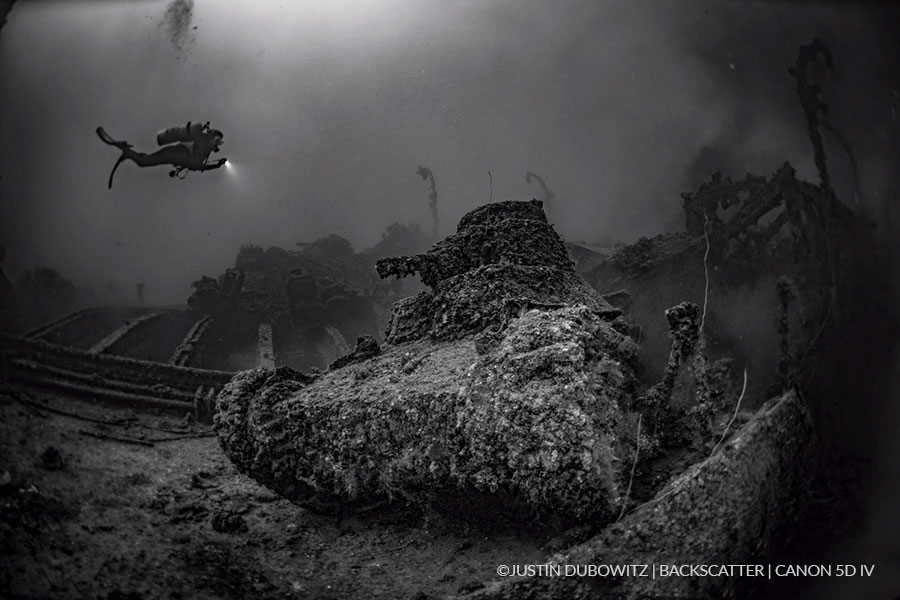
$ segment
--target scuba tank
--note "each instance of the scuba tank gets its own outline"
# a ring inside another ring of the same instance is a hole
[[[161,146],[179,142],[190,142],[196,140],[203,132],[206,126],[202,123],[189,121],[186,125],[166,129],[158,132],[157,137],[157,143]]]

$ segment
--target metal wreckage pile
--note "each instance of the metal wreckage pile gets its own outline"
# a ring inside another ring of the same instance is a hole
[[[304,370],[321,369],[348,351],[347,340],[377,329],[378,313],[389,310],[392,291],[372,286],[371,260],[368,256],[354,252],[348,241],[334,234],[309,243],[298,243],[297,250],[287,250],[277,247],[242,246],[233,268],[228,269],[217,278],[204,277],[192,284],[193,292],[188,302],[192,309],[212,317],[211,332],[206,337],[201,353],[206,363],[223,364],[234,370],[228,359],[230,354],[255,344],[259,325],[265,323],[272,328],[274,350],[280,363]]]
[[[377,268],[382,277],[418,274],[429,289],[394,304],[383,349],[372,338],[360,338],[355,351],[315,377],[284,368],[240,372],[219,396],[215,424],[222,446],[237,468],[302,507],[332,513],[361,510],[389,500],[441,508],[465,507],[468,515],[515,515],[524,525],[589,523],[592,537],[552,558],[559,563],[742,563],[757,557],[784,532],[790,498],[804,485],[814,453],[813,417],[796,390],[798,378],[817,363],[830,315],[851,306],[861,290],[845,282],[867,252],[867,228],[826,189],[796,179],[789,164],[769,178],[750,177],[736,183],[716,176],[696,193],[684,195],[687,232],[625,246],[583,277],[576,272],[561,239],[547,222],[540,202],[497,202],[465,214],[455,232],[423,254],[380,260]],[[728,351],[740,352],[706,302],[707,298],[767,282],[780,357],[773,373],[753,373],[770,384],[759,396],[758,409],[733,424],[745,392]],[[676,597],[727,593],[740,583],[733,577],[667,580],[548,578],[505,580],[473,593],[478,598],[571,598],[596,596],[601,585],[626,597],[659,592]],[[665,295],[684,294],[662,312],[669,332],[662,378],[653,383],[641,347],[654,341],[638,321]]]

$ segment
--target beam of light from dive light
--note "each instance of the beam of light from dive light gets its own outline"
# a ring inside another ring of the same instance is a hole
[[[243,181],[247,174],[242,169],[242,167],[231,160],[227,160],[223,165],[223,170],[226,174],[227,181],[230,181],[232,185],[237,183]]]

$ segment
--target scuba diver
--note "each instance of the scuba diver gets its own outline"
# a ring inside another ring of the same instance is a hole
[[[183,126],[166,129],[157,133],[157,143],[164,148],[150,154],[135,151],[130,143],[113,139],[101,126],[96,129],[97,134],[104,143],[117,147],[123,152],[110,173],[108,187],[111,189],[114,174],[119,165],[128,158],[141,167],[161,165],[170,165],[174,167],[169,176],[183,178],[187,175],[186,171],[205,171],[219,168],[226,164],[227,158],[222,158],[212,162],[208,162],[210,155],[214,152],[218,152],[223,142],[224,133],[210,127],[209,122],[202,124],[194,122],[189,122]]]

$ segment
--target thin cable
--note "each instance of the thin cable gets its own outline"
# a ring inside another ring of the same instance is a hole
[[[707,311],[708,296],[709,288],[708,255],[709,257],[710,247],[707,227],[708,225],[708,214],[704,212],[705,221],[704,224],[704,235],[706,246],[703,262],[704,266],[705,282],[703,309],[701,321],[698,333],[702,333],[704,328]]]
[[[725,428],[721,437],[713,449],[707,461],[711,458],[728,435],[730,428],[734,421],[738,413],[747,388],[747,371],[745,367],[744,372],[743,385],[741,393],[736,404],[735,410],[731,418]]]
[[[641,424],[642,415],[638,415],[636,438],[635,449],[635,453],[631,470],[630,477],[622,507],[617,519],[616,522],[620,521],[624,515],[630,495],[638,461],[640,444]]]

